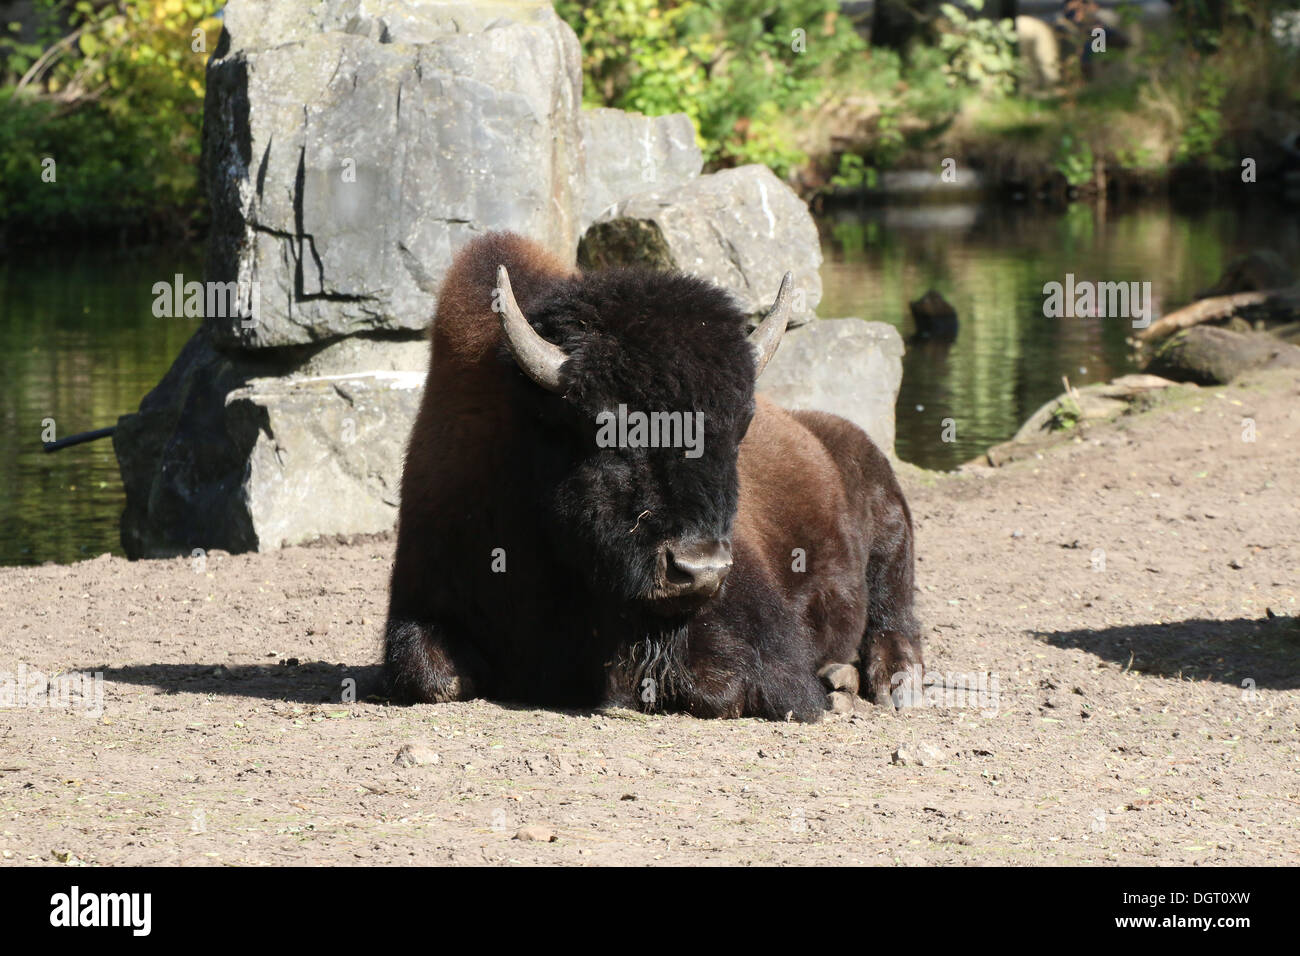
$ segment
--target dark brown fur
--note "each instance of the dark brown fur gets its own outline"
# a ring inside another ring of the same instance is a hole
[[[714,291],[674,281],[699,299],[700,317],[664,314],[664,334],[701,338],[663,369],[642,358],[623,378],[653,397],[660,383],[709,406],[716,428],[710,457],[690,473],[681,461],[636,457],[628,481],[643,496],[678,488],[648,515],[613,495],[606,527],[587,529],[581,508],[562,512],[611,555],[627,554],[626,592],[597,581],[604,560],[573,567],[563,528],[550,527],[558,491],[584,454],[582,442],[566,443],[585,418],[570,413],[597,385],[576,381],[565,398],[544,393],[512,366],[491,301],[498,264],[507,266],[520,307],[537,329],[568,349],[577,368],[606,333],[635,353],[657,306],[623,324],[596,316],[569,321],[589,283],[525,239],[494,233],[472,242],[458,257],[444,283],[434,327],[430,375],[409,445],[403,482],[385,661],[389,691],[401,701],[444,701],[480,695],[568,706],[618,704],[718,716],[818,719],[826,703],[816,673],[828,661],[859,661],[865,694],[885,704],[900,674],[919,681],[922,654],[914,615],[911,515],[887,460],[859,428],[836,416],[814,412],[791,413],[753,395],[752,366],[744,382],[743,317]],[[674,520],[706,523],[731,539],[734,563],[722,590],[693,614],[662,621],[635,606],[637,561]],[[607,276],[611,288],[659,288],[660,276]],[[504,575],[490,570],[498,548],[508,564]],[[665,304],[683,290],[662,285]],[[724,486],[739,479],[738,495],[728,499]],[[726,445],[732,412],[736,444]]]

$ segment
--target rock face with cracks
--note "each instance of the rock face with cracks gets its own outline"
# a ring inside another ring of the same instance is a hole
[[[580,54],[576,38],[547,3],[279,2],[273,5],[233,2],[226,8],[225,30],[208,68],[204,137],[204,166],[213,212],[207,279],[240,284],[243,321],[213,319],[213,342],[221,347],[262,348],[306,343],[369,330],[427,329],[436,306],[439,281],[456,250],[476,232],[505,228],[528,235],[572,262],[582,181]]]

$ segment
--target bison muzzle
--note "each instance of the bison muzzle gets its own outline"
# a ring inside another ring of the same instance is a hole
[[[791,307],[788,275],[769,314],[747,335],[745,317],[725,292],[695,277],[636,268],[576,274],[532,242],[498,232],[474,239],[457,257],[439,295],[428,380],[406,454],[383,670],[389,696],[402,702],[441,702],[478,696],[572,709],[611,705],[698,715],[817,721],[827,706],[819,674],[830,662],[856,662],[865,696],[887,706],[902,705],[920,686],[923,653],[913,606],[914,559],[911,514],[887,459],[858,427],[829,413],[787,411],[755,396],[755,380],[779,345]]]

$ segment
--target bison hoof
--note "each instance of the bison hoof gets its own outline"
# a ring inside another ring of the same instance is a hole
[[[388,696],[392,702],[400,704],[438,704],[471,699],[477,695],[472,681],[460,675],[453,676],[420,682],[389,679],[388,684]]]
[[[444,703],[472,699],[476,694],[473,682],[469,679],[461,675],[456,675],[445,682],[439,692],[435,693],[433,703]]]
[[[889,675],[888,682],[882,681],[874,682],[872,698],[877,705],[899,710],[911,707],[920,706],[924,703],[923,670],[921,664],[911,664]]]
[[[859,699],[856,695],[843,691],[832,691],[828,696],[828,708],[832,713],[844,715],[853,713],[857,707]]]
[[[849,695],[857,695],[859,690],[859,677],[857,668],[851,664],[832,662],[823,666],[818,672],[818,676],[830,692],[841,691]]]

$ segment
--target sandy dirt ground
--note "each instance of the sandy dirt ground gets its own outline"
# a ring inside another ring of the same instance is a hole
[[[376,674],[393,541],[379,540],[248,555],[131,563],[107,556],[72,566],[0,569],[0,670],[51,675],[102,670],[102,714],[78,701],[0,708],[0,863],[253,865],[299,863],[1300,864],[1300,551],[1300,379],[1293,372],[1223,389],[1177,389],[1150,408],[1007,468],[944,476],[904,469],[918,528],[919,594],[932,686],[928,706],[894,715],[866,704],[816,725],[700,720],[625,712],[561,713],[478,702],[406,708],[343,700],[354,680],[364,693]],[[1255,442],[1243,441],[1243,419],[1255,420]]]

